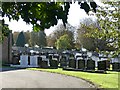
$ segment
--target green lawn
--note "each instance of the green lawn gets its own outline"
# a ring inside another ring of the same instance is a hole
[[[118,88],[118,73],[120,76],[120,71],[119,73],[117,72],[107,71],[107,74],[94,73],[90,73],[77,71],[67,71],[60,69],[62,68],[56,69],[48,69],[34,68],[27,68],[30,70],[36,70],[45,71],[49,72],[62,74],[67,75],[73,76],[84,79],[88,81],[92,82],[100,88]]]

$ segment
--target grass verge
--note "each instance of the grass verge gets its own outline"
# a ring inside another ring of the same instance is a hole
[[[88,81],[94,83],[96,85],[98,86],[96,87],[103,88],[118,88],[118,74],[120,74],[120,72],[107,71],[107,74],[93,73],[84,72],[76,71],[67,71],[60,69],[62,68],[54,69],[48,69],[34,68],[26,68],[29,70],[34,70],[47,71],[48,72],[61,74],[66,75],[77,77]]]

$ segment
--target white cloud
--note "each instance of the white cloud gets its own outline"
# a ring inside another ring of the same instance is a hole
[[[86,17],[87,16],[86,12],[82,9],[80,9],[80,5],[79,7],[78,2],[74,2],[76,3],[70,5],[69,14],[68,12],[69,16],[68,14],[68,21],[67,19],[68,23],[69,23],[74,26],[76,27],[77,26],[81,23],[80,22],[81,19]]]
[[[19,31],[28,31],[26,30],[32,31],[32,25],[31,24],[29,25],[25,23],[27,22],[25,22],[21,19],[18,20],[20,21],[12,20],[9,22],[9,20],[6,16],[4,19],[5,19],[5,23],[9,25],[10,30],[14,31],[13,32],[17,31],[21,32]]]

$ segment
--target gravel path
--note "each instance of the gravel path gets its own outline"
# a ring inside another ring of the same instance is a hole
[[[8,71],[0,72],[0,76],[1,74],[2,76],[0,79],[1,82],[2,80],[2,86],[0,87],[5,88],[94,88],[96,87],[88,82],[84,81],[84,80],[69,76],[58,74],[46,72],[38,71],[27,70],[23,69],[18,69],[20,70],[12,70]]]

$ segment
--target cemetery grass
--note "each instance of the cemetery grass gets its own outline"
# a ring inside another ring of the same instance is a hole
[[[49,69],[35,68],[28,68],[26,69],[33,70],[37,70],[44,71],[48,72],[61,74],[65,75],[72,76],[83,79],[90,82],[99,88],[118,88],[118,75],[120,75],[120,72],[107,71],[107,74],[93,73],[84,72],[78,71],[66,71],[61,69],[63,68],[53,69]]]

